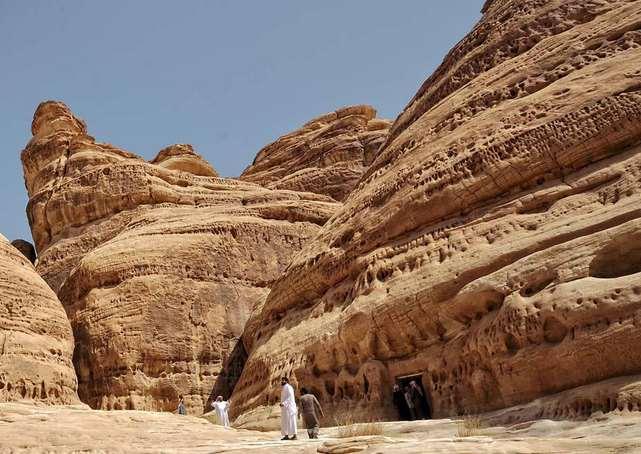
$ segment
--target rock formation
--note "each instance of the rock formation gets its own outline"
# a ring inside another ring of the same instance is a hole
[[[198,154],[194,151],[192,146],[188,144],[176,144],[162,149],[150,163],[169,169],[184,171],[195,175],[217,177],[219,176],[215,169]]]
[[[85,124],[74,116],[63,103],[43,102],[35,113],[32,128],[33,137],[21,155],[30,199],[27,210],[39,258],[37,270],[57,293],[69,316],[76,340],[74,362],[78,375],[80,399],[97,409],[122,409],[175,410],[179,393],[184,395],[189,412],[201,414],[211,392],[229,393],[235,379],[229,376],[229,368],[235,368],[233,353],[242,359],[243,351],[236,344],[251,311],[261,305],[273,280],[277,278],[306,241],[323,225],[338,206],[331,198],[316,194],[266,189],[252,183],[214,177],[217,173],[186,144],[166,148],[150,163],[108,144],[98,143],[88,134]]]
[[[72,331],[63,308],[55,294],[36,272],[32,264],[0,234],[0,321],[0,402],[23,400],[35,400],[52,404],[70,404],[78,402],[76,376],[72,365],[73,343]]]
[[[36,258],[36,253],[33,244],[25,240],[19,239],[11,241],[11,245],[17,249],[33,264],[35,264]]]
[[[311,387],[330,413],[349,412],[363,418],[395,416],[390,390],[397,377],[416,375],[428,393],[434,417],[500,409],[556,393],[565,396],[541,401],[538,415],[571,417],[620,408],[638,409],[641,399],[639,376],[641,365],[641,2],[618,0],[494,0],[486,3],[481,21],[448,55],[395,121],[384,146],[340,210],[294,260],[283,277],[274,284],[260,315],[244,338],[251,351],[233,398],[242,421],[264,417],[278,401],[280,375],[291,375],[294,385]],[[562,394],[567,390],[590,385],[588,394]],[[623,385],[638,391],[616,394]],[[617,386],[601,384],[618,376]]]
[[[343,200],[356,184],[365,170],[372,163],[378,149],[387,137],[390,121],[376,118],[376,110],[370,106],[362,105],[343,108],[311,120],[299,129],[282,137],[260,150],[252,165],[245,170],[240,178],[246,181],[251,181],[275,189],[287,189],[325,194],[339,201]]]

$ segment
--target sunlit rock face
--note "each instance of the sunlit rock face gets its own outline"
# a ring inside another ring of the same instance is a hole
[[[111,145],[97,142],[87,134],[86,126],[62,103],[50,101],[41,104],[35,112],[32,129],[33,137],[21,155],[29,197],[28,214],[39,258],[37,270],[57,294],[66,309],[75,337],[74,364],[78,374],[80,399],[98,409],[122,409],[175,410],[179,393],[184,395],[189,412],[201,414],[212,392],[229,393],[237,377],[229,377],[229,364],[244,353],[238,341],[250,312],[261,306],[273,281],[282,273],[294,254],[314,235],[338,207],[331,198],[317,194],[267,189],[252,183],[216,177],[216,171],[187,145],[167,147],[151,163]]]
[[[391,121],[376,118],[376,111],[372,106],[363,105],[346,107],[311,120],[300,128],[282,137],[260,150],[253,163],[240,175],[242,180],[258,183],[269,188],[312,192],[327,195],[341,202],[358,182],[364,172],[374,159],[378,150],[387,137]]]
[[[486,3],[481,21],[453,48],[392,125],[388,139],[343,206],[302,251],[272,288],[258,320],[244,338],[250,354],[234,396],[236,412],[244,422],[263,418],[279,400],[279,376],[290,375],[295,385],[311,388],[331,415],[348,411],[363,418],[396,416],[390,390],[397,376],[419,375],[436,417],[498,409],[561,392],[542,402],[536,417],[581,416],[597,410],[639,409],[640,391],[618,394],[610,379],[631,390],[637,383],[641,360],[641,2],[589,0],[496,0]],[[584,385],[585,395],[562,393]]]
[[[151,163],[167,169],[177,170],[187,172],[195,175],[217,177],[219,176],[215,169],[198,154],[194,150],[192,146],[188,144],[175,144],[161,150]]]
[[[16,401],[20,400],[35,401],[47,404],[73,404],[78,403],[76,375],[72,364],[73,344],[72,331],[64,310],[58,298],[37,273],[32,264],[16,247],[12,246],[4,236],[0,236],[0,402]]]

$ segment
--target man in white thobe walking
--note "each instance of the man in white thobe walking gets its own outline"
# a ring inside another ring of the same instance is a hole
[[[287,377],[281,377],[281,383],[282,387],[281,394],[281,401],[280,405],[281,409],[281,433],[283,436],[282,440],[297,440],[297,409],[293,387],[290,385]]]
[[[216,400],[211,404],[214,409],[216,413],[219,424],[226,428],[230,427],[229,419],[228,415],[228,411],[231,401],[224,401],[222,396],[218,396]]]

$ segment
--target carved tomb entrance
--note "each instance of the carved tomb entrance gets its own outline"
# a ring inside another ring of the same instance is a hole
[[[432,419],[432,414],[430,401],[431,400],[423,385],[422,374],[414,374],[412,375],[397,376],[395,379],[396,383],[404,393],[406,389],[410,389],[411,394],[414,398],[413,399],[414,406],[417,407],[412,412],[412,416],[416,419]],[[420,391],[417,395],[415,391],[411,391],[411,384],[412,382],[416,383]]]

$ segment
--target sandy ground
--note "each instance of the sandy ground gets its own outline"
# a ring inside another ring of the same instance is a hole
[[[90,410],[84,406],[51,407],[22,403],[0,404],[0,453],[67,453],[71,452],[114,453],[241,453],[250,451],[260,453],[325,453],[338,454],[355,452],[370,453],[635,453],[641,453],[641,413],[622,413],[596,414],[586,421],[561,421],[541,420],[504,427],[486,427],[469,437],[457,436],[462,422],[447,419],[415,422],[382,422],[383,435],[338,438],[338,428],[323,428],[320,440],[308,440],[305,431],[301,429],[298,441],[280,441],[280,434],[276,432],[263,432],[222,428],[202,418],[164,413],[125,411],[108,412]]]

